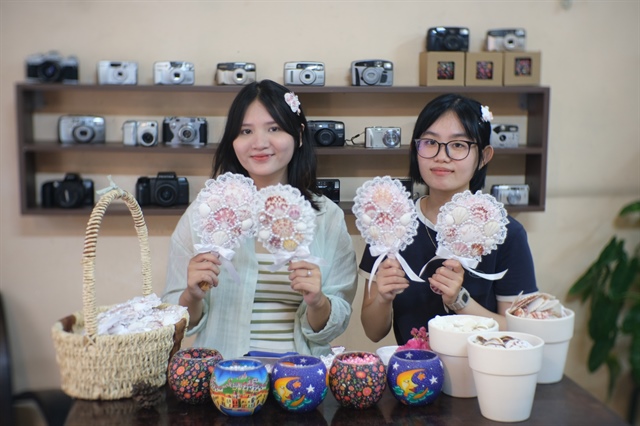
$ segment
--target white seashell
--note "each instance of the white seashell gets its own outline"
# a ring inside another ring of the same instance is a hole
[[[403,238],[405,236],[406,232],[406,227],[404,226],[396,226],[395,231],[394,229],[395,236],[399,239]]]
[[[411,221],[412,216],[411,213],[407,213],[403,215],[402,215],[400,219],[400,223],[405,226],[409,224]]]
[[[241,227],[242,231],[246,231],[250,229],[253,225],[253,220],[251,219],[247,219],[243,221],[242,222]]]
[[[375,226],[371,226],[369,229],[369,234],[372,238],[376,239],[380,236],[380,232],[379,228]]]
[[[392,234],[388,234],[386,232],[383,236],[383,242],[386,247],[393,247],[397,240],[397,237]]]
[[[213,243],[216,245],[221,246],[225,244],[229,239],[229,238],[226,232],[222,231],[216,231],[218,232],[214,232],[211,238]]]
[[[208,202],[208,206],[210,207],[211,211],[216,211],[220,208],[220,204],[218,198],[211,198]]]
[[[362,214],[361,219],[363,223],[363,224],[367,225],[371,224],[372,220],[372,218],[366,214]]]
[[[307,227],[307,225],[306,224],[302,222],[297,222],[295,226],[296,231],[302,232],[306,231]]]
[[[484,226],[483,231],[485,236],[490,237],[496,234],[500,229],[500,225],[498,222],[494,221],[488,221]]]
[[[264,230],[259,231],[258,236],[260,240],[266,241],[270,236],[270,231],[267,229],[262,229]]]
[[[466,208],[462,207],[458,207],[454,208],[451,214],[455,223],[458,224],[462,223],[468,218],[469,214],[468,210]]]
[[[447,213],[444,217],[444,220],[447,225],[453,225],[455,222],[455,220],[452,215],[448,214]]]
[[[211,211],[211,209],[207,204],[203,203],[201,203],[198,209],[201,217],[206,217]]]

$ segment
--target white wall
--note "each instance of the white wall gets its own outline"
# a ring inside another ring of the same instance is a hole
[[[150,84],[153,61],[179,59],[195,62],[197,84],[211,84],[216,63],[226,61],[250,61],[258,63],[258,77],[282,80],[282,63],[291,60],[321,60],[327,66],[327,85],[348,85],[348,66],[353,59],[380,57],[396,63],[395,85],[418,85],[418,54],[424,50],[427,27],[439,25],[470,27],[472,51],[480,50],[485,31],[490,28],[522,26],[528,30],[528,49],[542,51],[542,84],[551,87],[547,205],[545,213],[525,213],[516,216],[528,229],[540,289],[555,294],[578,313],[575,336],[571,344],[567,374],[604,400],[607,372],[588,373],[585,366],[591,342],[585,332],[587,312],[578,302],[565,301],[566,292],[616,230],[613,221],[621,206],[640,197],[639,63],[639,2],[575,2],[566,10],[559,1],[535,2],[522,0],[457,2],[255,1],[215,2],[168,1],[156,2],[86,1],[3,2],[0,6],[0,40],[1,288],[8,308],[16,390],[58,385],[59,376],[49,330],[54,321],[81,308],[81,253],[87,217],[21,217],[19,206],[14,84],[24,79],[24,59],[29,54],[54,49],[80,57],[80,82],[95,83],[95,64],[102,59],[139,61],[141,84]],[[97,297],[101,304],[120,302],[139,293],[139,253],[128,217],[113,217],[101,229],[97,268]],[[148,217],[156,292],[162,292],[169,237],[177,217]],[[359,292],[348,332],[336,342],[353,349],[374,349],[378,346],[365,338],[359,320],[361,297]],[[612,407],[624,414],[629,391],[620,390],[612,400]],[[640,241],[637,228],[620,231],[631,243]],[[361,237],[353,235],[358,252],[363,248]]]

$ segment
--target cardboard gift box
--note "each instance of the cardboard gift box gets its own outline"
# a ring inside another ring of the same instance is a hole
[[[532,85],[540,85],[541,60],[541,52],[514,52],[504,52],[504,86]]]
[[[465,86],[503,86],[503,62],[504,56],[502,52],[470,52],[466,54]]]
[[[420,64],[419,79],[421,86],[464,86],[465,78],[465,52],[433,51],[421,52],[419,63]]]

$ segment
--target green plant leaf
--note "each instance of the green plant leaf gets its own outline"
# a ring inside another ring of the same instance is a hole
[[[640,332],[640,302],[638,302],[629,309],[624,317],[621,328],[621,331],[627,334],[633,335]]]
[[[614,388],[621,371],[620,361],[612,354],[607,358],[607,365],[609,372],[609,378],[608,395],[609,399],[612,396]]]
[[[609,292],[610,295],[613,300],[624,300],[627,292],[634,280],[636,272],[633,267],[628,261],[626,253],[622,252],[619,257],[618,262],[612,272],[611,276]]]
[[[635,201],[623,207],[619,213],[619,217],[633,212],[640,212],[640,201]]]
[[[594,343],[590,351],[588,361],[588,368],[590,372],[595,372],[605,361],[609,365],[611,361],[607,360],[610,358],[610,353],[614,345],[615,341],[615,337],[611,339],[604,339],[594,340]],[[609,367],[610,371],[611,373],[611,367]]]
[[[612,300],[604,294],[594,294],[592,298],[591,313],[589,320],[589,332],[590,336],[596,343],[600,340],[615,340],[618,328],[618,318],[619,312],[622,307],[622,302],[617,302]]]

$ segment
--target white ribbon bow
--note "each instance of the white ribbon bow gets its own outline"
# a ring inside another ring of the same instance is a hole
[[[267,270],[274,272],[279,270],[287,263],[295,258],[296,259],[305,260],[311,263],[315,264],[319,266],[324,266],[328,263],[323,259],[318,257],[312,256],[307,246],[299,246],[296,250],[292,252],[281,252],[274,254],[275,260],[272,265],[267,266]]]
[[[213,253],[219,256],[222,264],[227,270],[233,279],[237,283],[235,284],[240,284],[240,278],[232,262],[231,262],[235,254],[235,250],[229,249],[212,244],[194,244],[194,248],[197,254],[204,253]]]
[[[421,270],[420,275],[422,274],[429,264],[431,262],[438,259],[454,259],[459,261],[463,268],[481,278],[493,281],[494,280],[498,280],[504,277],[508,269],[502,272],[492,274],[479,272],[475,270],[479,262],[475,259],[462,257],[456,255],[448,249],[446,247],[438,246],[435,256],[426,263]]]
[[[391,252],[386,246],[375,245],[371,245],[369,248],[370,253],[373,257],[377,257],[376,261],[375,261],[370,274],[369,285],[369,289],[370,291],[371,282],[374,278],[378,268],[381,263],[385,257],[394,258],[401,264],[402,268],[412,281],[421,282],[425,281],[415,274],[404,258],[398,253]]]

